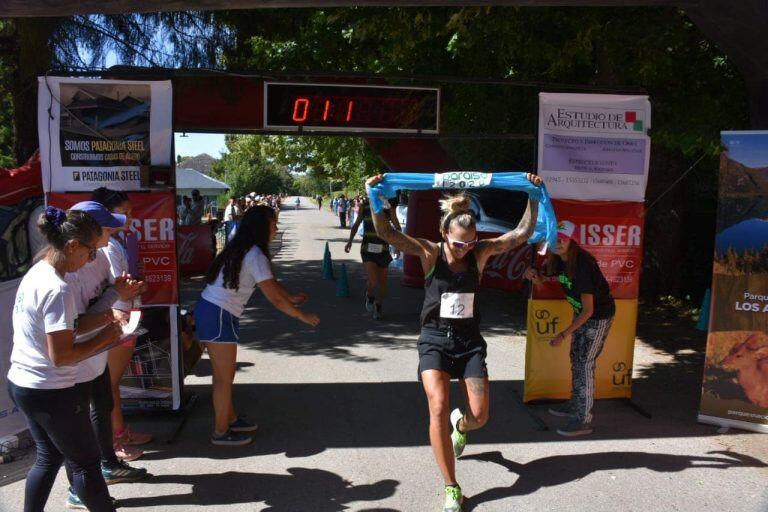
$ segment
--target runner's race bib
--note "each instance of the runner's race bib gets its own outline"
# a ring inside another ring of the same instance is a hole
[[[442,293],[441,297],[440,318],[461,319],[473,318],[474,304],[475,293]]]
[[[366,252],[374,254],[379,254],[383,252],[385,247],[381,244],[374,244],[368,243],[366,246]]]
[[[435,174],[433,188],[451,189],[480,188],[489,186],[492,178],[492,174],[479,172],[461,171],[463,172],[451,172]]]

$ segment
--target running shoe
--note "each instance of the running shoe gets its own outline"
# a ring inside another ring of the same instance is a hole
[[[376,303],[374,307],[373,315],[373,319],[378,320],[382,319],[382,304]]]
[[[575,412],[572,405],[571,401],[567,401],[561,404],[554,405],[548,409],[549,414],[559,417],[571,417],[575,416]]]
[[[148,444],[153,438],[152,434],[133,431],[129,426],[125,426],[123,432],[118,435],[118,433],[113,433],[115,442],[122,445],[132,445],[134,446]]]
[[[557,433],[566,437],[577,437],[591,434],[593,431],[591,424],[585,423],[577,418],[573,418],[563,427],[557,429]]]
[[[102,465],[101,471],[107,485],[111,485],[119,483],[130,483],[142,480],[148,476],[147,470],[143,468],[136,468],[132,467],[125,462],[119,461],[118,463],[108,466]]]
[[[453,486],[445,486],[445,500],[443,512],[461,512],[464,499],[461,489],[458,485]]]
[[[366,295],[365,298],[365,307],[366,311],[370,313],[374,311],[374,305],[375,297],[371,297]]]
[[[250,432],[258,430],[258,424],[247,421],[246,417],[241,415],[242,416],[238,416],[236,420],[230,424],[230,430],[233,432]]]
[[[252,442],[252,438],[245,434],[228,430],[227,432],[221,435],[212,434],[211,439],[211,444],[222,446],[241,446],[246,445]]]
[[[467,434],[459,431],[458,424],[463,416],[462,412],[458,407],[452,411],[450,417],[452,432],[451,437],[453,446],[453,450],[456,458],[459,458],[463,452],[467,442]]]
[[[142,449],[131,446],[125,445],[119,442],[115,442],[113,446],[115,454],[119,460],[127,462],[133,461],[139,458],[143,455],[144,451]]]
[[[68,496],[66,502],[66,507],[70,509],[81,510],[87,510],[87,508],[83,502],[79,498],[71,487],[70,487],[68,491]],[[117,507],[117,501],[115,498],[110,496],[110,498],[114,507]]]

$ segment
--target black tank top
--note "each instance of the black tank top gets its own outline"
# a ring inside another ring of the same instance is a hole
[[[474,251],[470,251],[466,257],[468,267],[466,272],[455,273],[451,271],[445,258],[443,243],[440,242],[440,255],[433,269],[425,278],[425,295],[421,318],[422,326],[463,335],[470,335],[479,334],[480,317],[476,295],[479,289],[480,277]],[[473,314],[471,318],[444,318],[440,317],[442,297],[444,293],[458,293],[475,294],[475,299],[473,303]]]
[[[365,203],[361,213],[364,231],[363,236],[363,242],[361,248],[361,252],[368,252],[368,244],[372,244],[381,246],[381,249],[375,253],[383,253],[389,251],[389,245],[377,236],[373,221],[372,212],[368,203]],[[391,209],[386,209],[385,214],[388,218],[391,214]]]

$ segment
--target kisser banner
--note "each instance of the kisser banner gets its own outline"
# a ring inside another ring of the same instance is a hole
[[[644,219],[644,204],[640,203],[608,201],[602,202],[585,202],[566,200],[552,200],[559,221],[572,221],[576,227],[574,236],[581,247],[594,256],[602,272],[609,284],[614,299],[637,299],[639,292],[639,285],[642,262]],[[548,278],[547,282],[540,286],[534,286],[533,299],[564,299],[562,288],[556,278]]]
[[[548,187],[551,197],[581,200],[614,200],[644,202],[650,158],[651,142],[647,132],[651,124],[651,107],[647,96],[624,96],[620,95],[539,93],[539,108],[538,172]]]
[[[135,190],[140,188],[140,169],[141,165],[170,166],[172,157],[172,87],[170,81],[135,81],[56,77],[45,76],[38,79],[38,126],[43,184],[45,192],[88,191],[100,186],[123,190]]]
[[[143,265],[143,277],[149,288],[142,296],[142,304],[146,306],[178,304],[178,285],[175,228],[176,219],[175,206],[175,195],[171,192],[127,192],[132,205],[131,231],[136,234],[138,241],[139,262]],[[66,209],[78,202],[90,199],[90,194],[80,193],[48,193],[47,198],[48,204]]]
[[[722,132],[722,142],[727,151],[721,157],[718,216],[716,231],[710,318],[699,418],[699,422],[768,433],[768,132]]]
[[[571,397],[571,388],[570,339],[556,348],[548,343],[572,321],[573,310],[566,300],[529,300],[528,305],[528,329],[526,351],[524,402],[546,399],[567,399]],[[630,398],[631,394],[635,331],[637,315],[637,300],[617,300],[615,317],[603,350],[597,361],[595,385],[595,398]]]

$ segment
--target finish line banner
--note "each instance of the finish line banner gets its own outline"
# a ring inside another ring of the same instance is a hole
[[[613,200],[644,202],[649,167],[651,142],[647,132],[651,124],[651,107],[647,96],[629,96],[598,94],[575,94],[539,93],[538,174],[543,178],[552,197],[580,200]]]
[[[768,132],[722,132],[722,141],[726,150],[721,157],[718,208],[710,317],[699,420],[704,423],[768,433]]]
[[[550,341],[572,322],[573,310],[566,300],[529,300],[528,305],[528,329],[525,362],[525,379],[524,402],[547,399],[570,399],[572,383],[570,356],[570,338],[557,347],[550,346]],[[616,314],[602,352],[598,358],[595,375],[595,398],[630,398],[631,394],[635,331],[637,316],[637,300],[616,300]]]
[[[101,186],[122,190],[140,190],[140,169],[141,165],[170,166],[172,157],[172,87],[170,81],[129,81],[55,77],[38,77],[38,126],[43,184],[45,192],[91,191]]]

